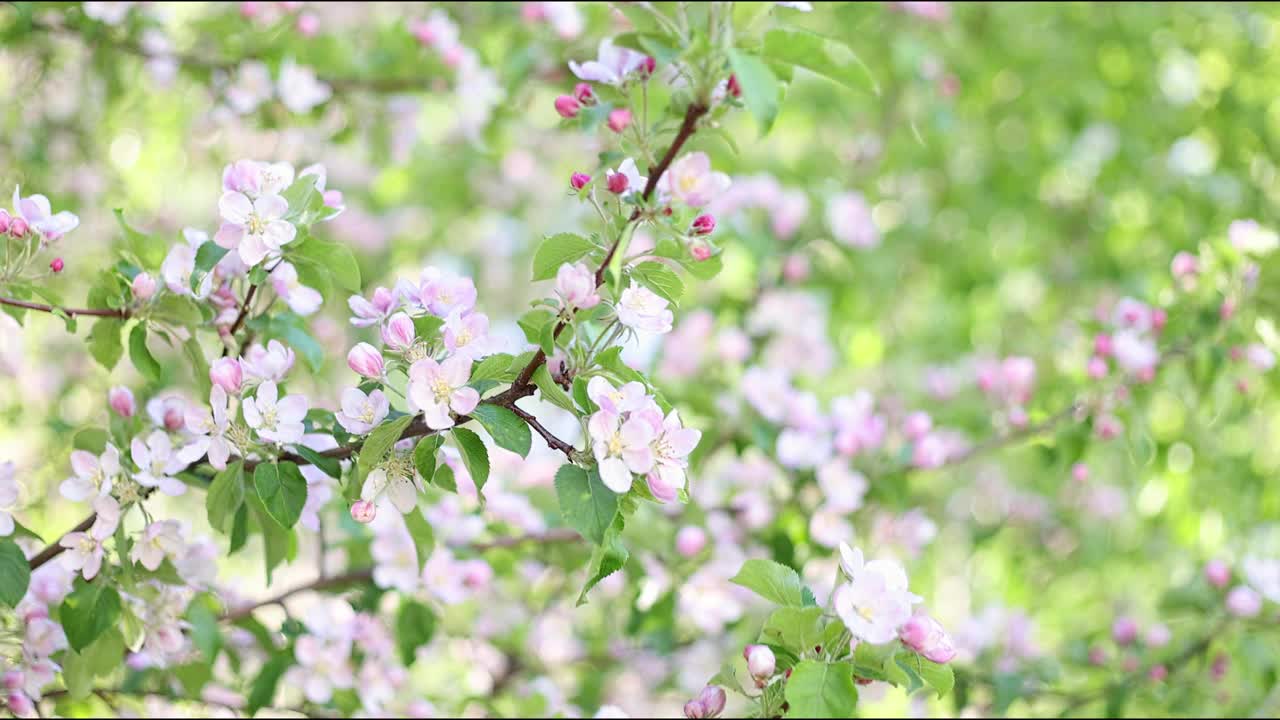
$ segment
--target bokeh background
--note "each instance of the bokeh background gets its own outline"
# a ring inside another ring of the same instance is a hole
[[[818,3],[786,21],[833,36],[855,49],[865,75],[858,90],[798,70],[767,136],[742,112],[695,144],[735,178],[735,207],[720,214],[724,272],[686,297],[677,319],[710,327],[686,331],[698,343],[727,328],[748,328],[772,292],[803,293],[794,322],[817,325],[819,340],[793,360],[798,384],[824,399],[866,388],[892,408],[925,410],[973,444],[1000,432],[999,417],[972,384],[980,359],[1022,354],[1037,361],[1036,390],[1026,409],[1033,424],[1056,414],[1082,392],[1098,314],[1123,295],[1166,307],[1180,302],[1169,264],[1176,251],[1220,252],[1234,219],[1274,222],[1280,125],[1280,11],[1261,3]],[[563,127],[551,101],[573,84],[565,60],[593,56],[599,38],[626,31],[626,19],[605,3],[20,3],[0,5],[0,191],[19,185],[81,215],[82,226],[57,247],[67,269],[48,282],[74,306],[120,236],[112,211],[123,207],[131,223],[177,239],[183,227],[214,231],[222,166],[243,157],[324,163],[348,210],[318,232],[355,247],[369,289],[433,264],[471,273],[499,333],[518,344],[514,319],[547,289],[527,282],[528,259],[542,235],[581,228],[588,208],[566,192],[569,173],[600,168],[601,136]],[[1117,616],[1165,626],[1188,644],[1213,628],[1215,613],[1199,575],[1205,560],[1280,551],[1280,443],[1274,375],[1229,358],[1231,346],[1258,342],[1278,351],[1276,269],[1263,262],[1257,292],[1229,332],[1184,323],[1194,356],[1134,390],[1120,438],[1101,444],[1082,426],[1056,430],[953,467],[926,473],[870,468],[867,505],[843,519],[855,538],[905,559],[914,587],[963,645],[957,696],[939,701],[876,687],[862,693],[874,713],[934,715],[1083,712],[1273,716],[1278,711],[1276,622],[1213,636],[1214,649],[1177,669],[1176,682],[1138,684],[1095,701],[1131,653],[1107,639]],[[830,546],[814,539],[812,477],[769,461],[777,436],[742,410],[742,367],[712,358],[690,370],[666,367],[659,342],[629,347],[628,359],[657,367],[659,382],[705,436],[688,508],[644,511],[627,574],[584,608],[573,608],[583,551],[495,552],[493,596],[449,609],[426,668],[413,677],[442,713],[587,712],[611,703],[634,715],[670,715],[755,634],[763,609],[726,586],[739,558],[764,554],[805,569],[807,579],[834,572]],[[80,513],[58,497],[71,433],[103,419],[108,387],[145,385],[126,363],[107,374],[83,351],[87,322],[72,336],[55,317],[0,325],[0,459],[14,460],[29,491],[23,518],[47,539],[66,530]],[[540,456],[499,468],[547,525],[559,524],[548,479],[556,460]],[[855,249],[833,237],[832,203],[852,192],[864,199],[874,245]],[[313,322],[314,335],[335,359],[360,336],[336,291]],[[421,44],[407,28],[440,12],[452,19],[469,54],[463,63]],[[285,89],[257,88],[243,60],[310,67],[332,97],[293,77]],[[218,559],[221,574],[250,596],[265,594],[257,559],[243,554]],[[335,360],[299,384],[331,407],[350,372]],[[685,524],[709,527],[717,548],[692,560],[673,553],[673,533]],[[275,580],[289,586],[313,575],[314,549],[306,548]],[[751,467],[764,474],[763,498],[734,504],[738,486]],[[209,535],[203,503],[165,507]],[[186,370],[176,356],[165,360],[167,376],[180,385]],[[1217,650],[1232,658],[1224,678],[1209,667]],[[1088,465],[1088,483],[1072,483],[1073,464]],[[764,522],[743,520],[744,508],[763,506]],[[1090,665],[1089,650],[1100,646],[1109,660]]]

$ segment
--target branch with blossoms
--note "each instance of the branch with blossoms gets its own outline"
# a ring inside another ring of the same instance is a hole
[[[436,604],[450,605],[483,589],[493,571],[478,555],[490,549],[586,542],[593,548],[578,601],[629,562],[623,529],[641,504],[687,502],[689,457],[701,439],[650,379],[621,360],[623,344],[635,336],[669,333],[687,282],[714,276],[722,264],[712,238],[717,220],[704,209],[730,184],[705,153],[688,149],[696,134],[745,106],[767,127],[782,86],[760,55],[734,46],[760,28],[737,28],[729,4],[716,3],[696,22],[665,23],[637,38],[602,41],[597,59],[569,65],[581,82],[553,103],[568,129],[604,133],[621,163],[570,177],[569,191],[601,220],[590,234],[562,233],[544,238],[533,254],[532,281],[554,280],[554,290],[517,320],[528,346],[511,352],[491,333],[473,280],[434,267],[363,296],[365,284],[351,249],[316,232],[345,209],[323,167],[240,159],[223,170],[216,230],[187,229],[176,246],[138,228],[119,211],[120,260],[97,273],[81,310],[49,297],[39,259],[79,224],[74,214],[54,213],[46,197],[16,193],[14,215],[8,216],[2,289],[12,308],[95,318],[86,342],[91,355],[109,371],[126,356],[152,395],[142,408],[128,387],[111,390],[109,424],[77,433],[62,497],[93,509],[75,528],[27,559],[17,542],[0,541],[0,552],[21,559],[0,564],[6,601],[27,628],[23,657],[8,680],[8,708],[25,715],[55,682],[82,698],[125,657],[131,671],[201,665],[208,685],[221,654],[258,671],[256,678],[222,678],[248,692],[247,711],[270,706],[281,686],[300,686],[308,702],[350,712],[339,691],[356,690],[350,665],[357,660],[379,677],[403,672],[435,632]],[[232,555],[260,547],[268,583],[310,531],[319,537],[322,569],[329,546],[323,531],[326,507],[343,507],[344,534],[367,545],[371,560],[251,604],[217,586],[213,542],[189,542],[181,522],[156,516],[158,497],[181,498],[202,489],[208,521]],[[555,496],[566,527],[465,541],[452,538],[459,515],[443,515],[448,497],[498,505],[492,516],[508,523],[515,498],[490,482],[500,449],[526,458],[535,434],[566,460],[554,475]],[[318,373],[325,356],[307,321],[336,292],[348,293],[353,326],[370,335],[347,352],[347,367],[361,379],[341,392],[338,411],[322,410],[296,388],[300,361]],[[256,608],[307,593],[324,595],[350,586],[397,591],[394,643],[386,620],[332,596],[320,609],[271,633],[252,617]],[[199,403],[168,392],[186,382],[161,361],[181,352]],[[551,405],[577,425],[577,438],[552,432]],[[661,237],[651,248],[628,249],[639,228]],[[258,632],[252,647],[231,645],[232,627]],[[383,711],[382,696],[358,699],[366,712]],[[663,47],[662,61],[636,47]]]

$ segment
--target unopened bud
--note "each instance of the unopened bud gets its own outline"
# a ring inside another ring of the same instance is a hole
[[[776,657],[770,648],[764,645],[747,645],[744,650],[744,656],[747,662],[749,672],[758,685],[762,687],[767,680],[774,674],[776,667]]]
[[[60,257],[58,257],[53,259],[50,263],[50,268],[53,273],[60,273],[64,269],[65,265],[64,260]]]
[[[136,405],[133,394],[128,388],[121,386],[117,386],[110,389],[108,393],[108,403],[112,410],[122,417],[129,418],[135,414],[136,410]]]
[[[593,104],[596,100],[591,87],[588,83],[582,82],[574,86],[573,98],[583,105],[588,105]]]
[[[8,230],[10,235],[15,238],[24,238],[28,231],[29,226],[26,220],[21,217],[15,217],[10,220]]]
[[[575,191],[581,191],[591,180],[591,176],[580,172],[576,172],[571,175],[570,184]]]
[[[607,119],[607,124],[610,129],[616,133],[621,133],[628,127],[632,119],[632,114],[630,110],[625,108],[619,108],[610,112]]]
[[[158,287],[158,283],[154,276],[148,273],[143,272],[135,276],[131,284],[131,291],[134,297],[141,301],[146,301],[153,297],[156,292]]]
[[[712,233],[716,227],[716,222],[714,216],[707,214],[703,214],[696,217],[691,225],[691,230],[694,234],[701,235],[707,235]]]
[[[739,82],[736,77],[736,74],[731,74],[727,83],[727,90],[730,95],[735,98],[741,97],[741,87]]]
[[[238,358],[224,357],[212,362],[209,372],[211,382],[230,394],[239,394],[243,381],[243,370]]]
[[[627,191],[629,187],[629,181],[626,175],[619,173],[613,173],[608,176],[607,182],[608,190],[615,194],[621,194]]]
[[[576,117],[580,109],[580,103],[571,96],[567,95],[562,95],[557,97],[554,102],[554,106],[558,114],[565,118],[572,118]]]
[[[373,521],[376,515],[376,507],[372,501],[360,500],[354,503],[350,509],[351,517],[357,522],[363,524],[367,524]]]

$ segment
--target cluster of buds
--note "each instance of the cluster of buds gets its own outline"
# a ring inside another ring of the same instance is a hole
[[[24,238],[28,233],[30,229],[28,222],[23,218],[19,216],[12,216],[6,211],[0,208],[0,235],[8,235],[16,239]]]
[[[684,706],[684,713],[686,718],[694,719],[709,718],[716,718],[723,712],[727,699],[725,691],[718,686],[708,685],[701,691],[697,697],[687,702]]]

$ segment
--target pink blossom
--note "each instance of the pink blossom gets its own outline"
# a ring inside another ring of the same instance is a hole
[[[83,450],[73,450],[69,459],[75,476],[64,480],[59,487],[60,494],[65,498],[74,502],[82,502],[98,496],[110,494],[116,480],[123,471],[118,450],[113,444],[107,443],[103,453],[98,456]]]
[[[241,360],[242,372],[249,377],[259,381],[267,381],[278,382],[283,380],[295,362],[295,353],[277,340],[270,340],[265,348],[259,344],[251,345]]]
[[[678,553],[683,557],[690,558],[699,554],[707,545],[707,534],[702,528],[695,526],[684,526],[676,533],[675,546]]]
[[[668,301],[633,281],[629,287],[623,291],[616,307],[618,319],[621,324],[636,331],[659,334],[667,333],[672,329],[673,313],[668,307]]]
[[[132,548],[131,558],[150,571],[156,571],[166,557],[177,557],[183,550],[184,546],[181,535],[181,527],[177,520],[167,520],[150,523]]]
[[[597,305],[600,301],[596,286],[594,273],[582,263],[569,264],[564,262],[557,271],[555,287],[555,293],[561,299],[562,307],[566,309],[576,308],[583,309],[588,309]]]
[[[120,517],[120,508],[118,502],[108,494],[94,499],[95,521],[88,532],[72,532],[65,535],[59,540],[59,545],[65,549],[66,565],[71,571],[80,571],[86,581],[92,580],[100,572],[104,554],[103,542],[115,533]]]
[[[443,341],[446,349],[455,355],[473,360],[478,360],[492,353],[492,343],[488,335],[489,329],[489,320],[485,314],[478,312],[460,312],[456,311],[447,318],[443,327]]]
[[[323,303],[323,298],[317,290],[301,284],[296,268],[290,262],[279,262],[272,271],[270,275],[272,286],[276,293],[290,308],[295,313],[304,317],[315,313]]]
[[[362,376],[375,379],[383,378],[385,370],[385,362],[379,350],[368,343],[362,342],[354,346],[347,355],[347,364],[351,370]]]
[[[599,376],[594,376],[588,382],[587,387],[588,397],[601,410],[616,415],[621,415],[645,408],[649,400],[644,384],[635,381],[629,382],[617,388],[606,378]]]
[[[670,197],[694,208],[704,207],[730,188],[731,181],[725,173],[712,170],[710,157],[704,152],[693,152],[685,155],[674,161],[658,181],[658,189],[663,196]]]
[[[648,487],[655,498],[662,502],[673,502],[685,485],[689,454],[696,448],[702,434],[699,430],[683,427],[677,411],[673,409],[664,419],[656,410],[639,412],[637,416],[651,424],[654,428],[656,435],[650,445],[654,464],[647,476]]]
[[[241,406],[246,423],[257,432],[258,436],[264,440],[280,444],[292,444],[301,441],[305,430],[303,423],[308,409],[308,401],[304,396],[295,394],[279,399],[276,383],[271,380],[260,384],[255,397],[246,398]]]
[[[850,581],[838,586],[834,592],[833,602],[836,613],[855,637],[872,644],[884,644],[892,641],[897,635],[899,628],[912,617],[912,606],[921,599],[908,591],[905,571],[893,561],[879,560],[864,563],[862,551],[841,545],[841,568]]]
[[[599,44],[597,59],[586,61],[580,64],[574,61],[569,61],[568,65],[573,74],[582,80],[620,86],[633,72],[643,68],[646,58],[644,54],[625,48],[614,46],[612,38],[605,38]]]
[[[122,417],[128,418],[132,417],[136,412],[136,405],[133,394],[129,388],[122,386],[115,386],[110,389],[108,393],[108,403],[111,409]]]
[[[296,236],[296,227],[284,219],[289,209],[287,201],[279,195],[263,195],[253,200],[241,192],[226,192],[219,201],[219,209],[223,222],[214,238],[215,243],[230,250],[238,250],[241,259],[251,267],[270,257],[277,256],[283,246],[293,241]]]
[[[1120,617],[1114,621],[1111,632],[1113,640],[1120,645],[1128,645],[1133,643],[1137,637],[1139,631],[1136,621],[1128,617]]]
[[[472,361],[467,357],[455,356],[447,359],[440,363],[430,357],[414,362],[409,371],[408,398],[415,410],[423,413],[428,427],[439,430],[452,427],[455,423],[449,412],[464,415],[470,413],[479,402],[479,393],[466,385],[470,377]]]
[[[152,298],[158,288],[158,284],[154,276],[146,272],[142,272],[135,276],[131,284],[131,292],[134,298],[144,302]]]
[[[416,330],[412,318],[404,312],[397,312],[388,319],[381,329],[380,333],[385,346],[391,350],[399,352],[404,352],[411,348],[416,338]]]
[[[423,271],[419,294],[421,304],[437,317],[447,317],[455,311],[465,312],[471,310],[475,305],[477,295],[475,286],[471,278],[444,272],[432,267]]]
[[[1225,562],[1219,559],[1214,559],[1205,564],[1204,573],[1207,580],[1214,586],[1218,588],[1224,588],[1229,584],[1231,577],[1231,569]]]
[[[1227,594],[1225,603],[1228,612],[1237,617],[1244,618],[1252,618],[1258,616],[1261,612],[1263,600],[1261,595],[1254,589],[1246,585],[1238,585]]]
[[[631,486],[633,473],[646,474],[653,468],[654,460],[651,445],[657,434],[651,423],[635,416],[625,420],[618,414],[603,410],[591,415],[588,426],[593,453],[599,465],[600,478],[608,488],[619,494],[627,493]]]
[[[691,232],[697,235],[707,235],[713,233],[716,227],[716,222],[714,217],[709,214],[703,214],[696,217],[691,225]]]
[[[596,98],[589,83],[583,83],[577,83],[574,87],[573,98],[583,105],[595,104]]]
[[[207,453],[210,465],[219,470],[225,469],[228,459],[235,448],[226,435],[233,417],[231,411],[227,394],[223,387],[216,385],[211,389],[210,400],[211,411],[192,404],[186,408],[185,425],[188,430],[195,435],[191,444],[182,450],[183,461],[194,462]]]
[[[52,212],[50,201],[43,195],[37,194],[24,198],[20,196],[20,187],[16,186],[12,197],[15,216],[50,242],[55,241],[79,226],[79,217],[68,211]],[[16,236],[22,235],[14,231],[14,221],[10,221],[10,232]]]
[[[335,415],[336,421],[352,435],[362,435],[369,432],[386,418],[390,408],[389,401],[381,390],[374,390],[367,395],[357,388],[348,388],[343,391],[341,398],[341,408]]]
[[[179,496],[186,492],[186,485],[174,476],[186,468],[189,463],[173,450],[169,435],[156,429],[144,440],[137,436],[131,442],[131,458],[139,470],[133,477],[142,487],[157,488],[166,495]]]
[[[870,207],[859,193],[847,192],[835,196],[829,200],[826,211],[826,220],[834,238],[846,246],[865,249],[877,246],[880,241],[879,231],[873,220]]]
[[[217,358],[210,366],[209,376],[212,383],[230,394],[238,394],[243,384],[243,369],[238,358],[230,357]]]
[[[377,287],[373,293],[372,300],[368,300],[358,295],[351,296],[348,300],[348,305],[352,312],[351,324],[358,327],[366,327],[378,324],[387,319],[396,308],[398,304],[392,292],[384,287]]]
[[[717,686],[708,685],[699,693],[698,697],[687,702],[684,707],[685,717],[690,719],[717,718],[724,709],[727,699],[725,690]]]

